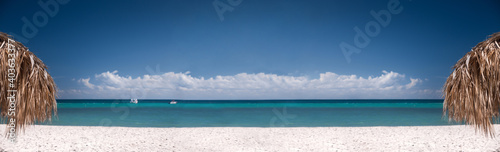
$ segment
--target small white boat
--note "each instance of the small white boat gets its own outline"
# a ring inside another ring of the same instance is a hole
[[[131,99],[130,103],[134,103],[137,104],[138,102],[138,100],[136,99]]]
[[[169,103],[172,104],[177,104],[177,101],[173,100]]]

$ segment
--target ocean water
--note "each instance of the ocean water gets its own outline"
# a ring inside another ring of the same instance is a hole
[[[134,127],[348,127],[371,126],[426,126],[453,125],[458,123],[449,123],[442,115],[443,100],[176,100],[178,104],[169,104],[170,100],[139,100],[139,104],[132,104],[127,100],[58,100],[58,116],[49,123],[42,123],[46,125],[77,126],[111,126]]]

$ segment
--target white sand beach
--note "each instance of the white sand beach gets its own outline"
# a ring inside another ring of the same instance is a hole
[[[92,127],[70,126],[42,126],[38,125],[29,127],[24,133],[19,136],[17,143],[12,143],[4,138],[0,139],[0,146],[3,151],[495,151],[500,148],[500,137],[494,139],[488,138],[476,133],[471,126],[433,126],[411,127],[332,127],[298,128],[250,128],[234,127],[212,128],[140,128],[118,127]],[[500,136],[500,125],[495,125],[496,135]],[[0,125],[0,132],[5,132],[5,125]]]

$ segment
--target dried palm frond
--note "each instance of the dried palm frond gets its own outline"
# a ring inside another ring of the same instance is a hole
[[[494,131],[492,128],[492,121],[498,119],[500,104],[500,32],[493,34],[486,40],[478,44],[469,52],[456,63],[453,67],[453,73],[448,77],[443,89],[444,102],[443,109],[443,114],[447,114],[450,121],[454,120],[458,122],[464,122],[469,125],[473,125],[478,130],[482,131],[487,136],[494,137]]]
[[[11,118],[15,118],[15,126],[16,134],[19,130],[23,130],[27,125],[31,125],[38,122],[50,121],[53,115],[56,115],[57,111],[56,97],[57,93],[56,85],[50,75],[48,74],[46,65],[23,45],[19,42],[9,41],[10,37],[7,34],[0,32],[0,113],[0,118],[8,123]],[[15,95],[16,100],[15,105],[15,115],[8,116],[9,108],[9,100],[7,97],[13,94],[7,90],[16,90]],[[15,60],[15,72],[16,76],[14,80],[9,81],[8,76],[9,70],[8,60],[14,58]],[[9,52],[8,53],[9,44],[15,46],[16,56],[8,56]],[[12,82],[13,87],[10,86]]]

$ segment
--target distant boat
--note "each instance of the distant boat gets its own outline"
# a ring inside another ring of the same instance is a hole
[[[131,99],[130,103],[134,103],[137,104],[138,102],[138,100],[136,99]]]
[[[169,103],[172,104],[177,104],[177,101],[173,100]]]

